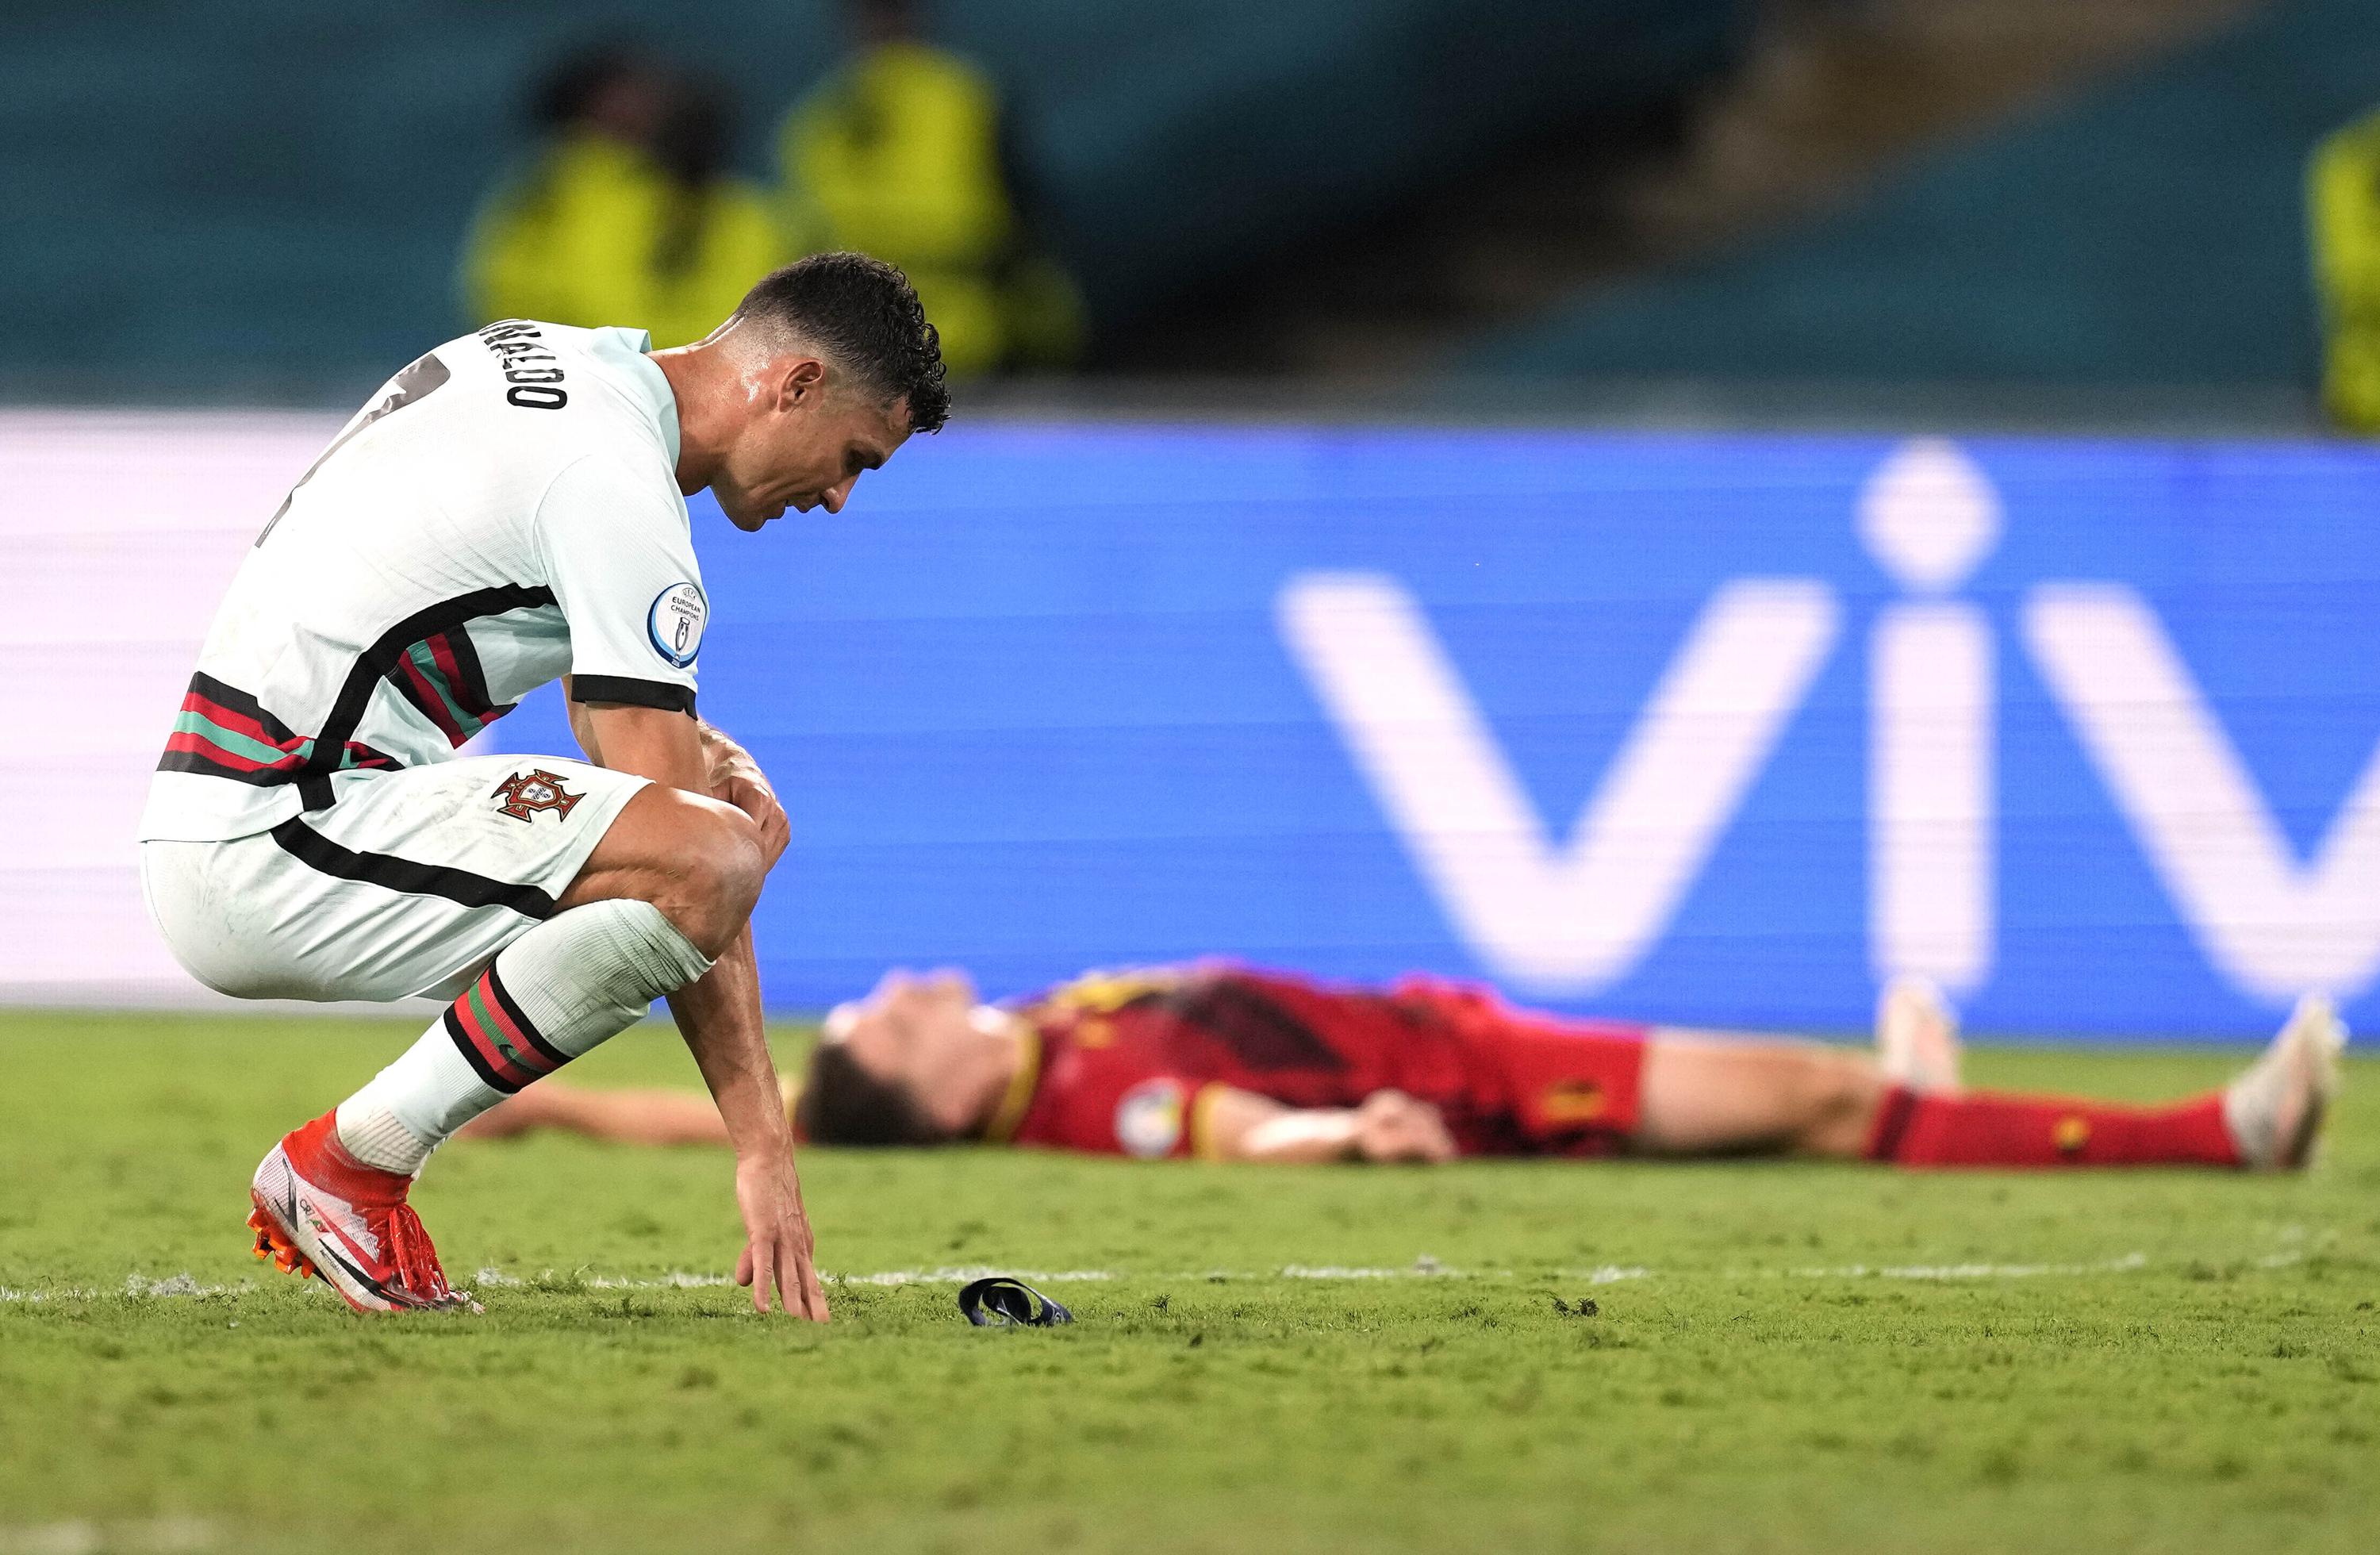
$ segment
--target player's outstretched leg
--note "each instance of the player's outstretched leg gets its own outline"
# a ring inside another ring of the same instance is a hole
[[[406,1201],[412,1178],[432,1149],[466,1122],[641,1019],[653,1000],[694,982],[743,928],[766,870],[743,819],[707,800],[657,787],[640,792],[605,839],[581,880],[668,881],[650,889],[657,901],[629,896],[578,901],[515,939],[415,1044],[337,1109],[287,1135],[260,1164],[252,1187],[261,1255],[273,1255],[283,1268],[317,1273],[359,1311],[466,1306],[448,1289],[427,1235]],[[662,837],[675,851],[665,872],[642,859]],[[621,856],[638,837],[645,841],[634,856]]]
[[[1894,1086],[1880,1101],[1864,1154],[1913,1166],[2061,1166],[2198,1164],[2288,1171],[2306,1163],[2328,1101],[2337,1088],[2345,1032],[2328,999],[2311,996],[2301,1001],[2260,1062],[2222,1091],[2164,1107],[2134,1107],[2065,1098],[1981,1093],[1941,1098]]]
[[[1903,976],[1893,978],[1879,996],[1875,1030],[1876,1062],[1887,1080],[1912,1090],[1931,1094],[1954,1094],[1960,1089],[1961,1053],[1956,1015],[1936,984],[1922,977]]]
[[[2304,1165],[2336,1086],[2345,1033],[2328,1000],[2303,999],[2262,1060],[2224,1090],[2163,1106],[2137,1106],[2054,1096],[1925,1090],[1889,1076],[1876,1058],[1815,1044],[1661,1030],[1646,1044],[1633,1146],[1655,1155],[1772,1152],[1888,1160],[1912,1167],[2076,1167],[2130,1165],[2202,1165],[2283,1171]],[[1948,1014],[1915,995],[1887,1010],[1888,1021],[1930,1021]]]

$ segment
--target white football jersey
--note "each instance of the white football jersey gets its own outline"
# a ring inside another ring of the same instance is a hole
[[[334,803],[342,791],[387,771],[441,761],[532,689],[568,673],[577,699],[691,711],[707,608],[675,475],[680,436],[674,394],[642,332],[506,321],[437,347],[392,378],[297,483],[244,562],[212,627],[152,787],[140,838],[209,841],[245,836]]]

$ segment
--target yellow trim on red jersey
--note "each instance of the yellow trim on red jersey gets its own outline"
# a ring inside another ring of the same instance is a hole
[[[1144,997],[1180,987],[1184,979],[1181,968],[1167,966],[1092,971],[1050,990],[1035,1002],[1039,1006],[1066,1011],[1083,1011],[1108,1015]]]
[[[1019,1040],[1019,1062],[1002,1099],[986,1126],[983,1136],[990,1143],[1009,1143],[1021,1124],[1034,1095],[1039,1076],[1042,1051],[1040,1033],[1032,1021],[1021,1016],[1013,1017]]]
[[[1226,1159],[1209,1126],[1210,1112],[1228,1087],[1219,1083],[1208,1083],[1201,1086],[1194,1095],[1189,1112],[1187,1126],[1192,1157],[1203,1160],[1222,1160]]]

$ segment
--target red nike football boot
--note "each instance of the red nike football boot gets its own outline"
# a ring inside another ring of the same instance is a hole
[[[358,1312],[410,1310],[481,1310],[476,1302],[449,1287],[427,1232],[407,1201],[411,1177],[363,1165],[337,1141],[334,1112],[286,1135],[261,1161],[252,1180],[253,1210],[248,1223],[257,1233],[254,1252],[288,1272],[320,1277]]]

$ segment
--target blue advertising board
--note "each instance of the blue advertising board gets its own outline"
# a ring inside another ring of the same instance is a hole
[[[812,1011],[864,989],[888,966],[963,966],[997,996],[1101,966],[1228,955],[1350,979],[1421,970],[1490,980],[1529,1002],[1681,1023],[1855,1030],[1892,972],[1934,976],[1987,1033],[2239,1038],[2265,1033],[2297,989],[2320,986],[2369,1006],[2380,957],[2380,455],[2331,445],[998,425],[917,440],[837,516],[796,515],[747,537],[697,498],[694,522],[713,621],[701,653],[701,710],[755,751],[793,817],[794,840],[757,918],[771,1007]],[[570,749],[550,698],[497,726],[504,750]]]

